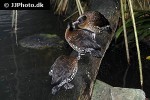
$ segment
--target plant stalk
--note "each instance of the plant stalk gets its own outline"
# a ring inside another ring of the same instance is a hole
[[[124,5],[122,0],[120,0],[121,5],[121,9],[122,21],[123,25],[124,37],[126,50],[126,53],[128,65],[123,78],[123,87],[125,87],[126,83],[126,77],[128,72],[130,61],[130,57],[129,53],[128,42],[126,29],[125,18],[124,10],[124,6],[122,5]]]
[[[132,5],[131,0],[128,0],[128,3],[131,16],[134,30],[135,38],[136,45],[138,57],[139,69],[140,74],[140,78],[141,88],[143,88],[143,77],[142,68],[141,57],[140,52],[138,39],[136,26],[135,21],[133,9]]]
[[[128,64],[130,64],[130,58],[128,44],[127,34],[126,30],[125,19],[124,9],[122,0],[120,0],[121,4],[121,9],[122,21],[123,25],[124,37],[126,50],[127,60]]]
[[[79,12],[79,15],[82,15],[84,12],[82,7],[81,4],[80,0],[76,0],[76,4]]]

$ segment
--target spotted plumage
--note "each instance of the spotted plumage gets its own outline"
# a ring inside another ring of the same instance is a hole
[[[73,80],[77,72],[78,66],[78,62],[77,57],[72,56],[68,56],[62,55],[60,56],[56,59],[54,63],[51,67],[50,72],[49,70],[49,75],[53,77],[52,78],[51,84],[58,84],[52,88],[52,94],[55,94],[63,85],[65,88],[66,89],[70,89],[74,87],[73,85],[68,82],[71,82]]]
[[[74,50],[78,52],[78,58],[80,58],[80,55],[84,54],[88,52],[93,56],[97,57],[101,57],[101,51],[100,53],[101,47],[98,43],[97,45],[97,43],[93,38],[92,34],[94,33],[90,31],[85,29],[74,29],[71,22],[70,24],[69,22],[68,28],[66,30],[65,34],[65,38],[69,44]]]

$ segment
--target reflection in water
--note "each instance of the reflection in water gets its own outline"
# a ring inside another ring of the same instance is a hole
[[[16,80],[16,100],[19,100],[20,89],[19,88],[19,84],[18,71],[18,67],[16,59],[15,51],[14,50],[14,46],[12,44],[12,50],[13,54],[14,64],[16,68],[16,70],[14,74],[14,76]]]
[[[17,36],[18,38],[17,33],[17,22],[18,18],[17,20],[18,12],[17,10],[12,10],[12,24],[13,32],[15,35],[16,41],[16,45],[18,45],[18,39]]]
[[[53,63],[56,58],[62,54],[64,54],[64,51],[59,48],[51,48],[43,50],[36,50],[26,49],[16,45],[16,43],[15,36],[11,36],[11,18],[11,11],[9,10],[6,11],[2,10],[0,12],[0,47],[1,45],[0,52],[0,98],[3,100],[41,100],[51,98],[50,95],[51,88],[50,83],[50,77],[48,76],[48,72],[50,67]],[[18,28],[17,33],[18,37],[18,41],[26,37],[31,35],[43,33],[46,34],[51,33],[55,33],[61,36],[65,35],[64,34],[64,27],[62,27],[63,24],[58,17],[53,15],[51,11],[39,11],[33,10],[35,11],[29,10],[31,11],[21,10],[23,11],[18,11]]]

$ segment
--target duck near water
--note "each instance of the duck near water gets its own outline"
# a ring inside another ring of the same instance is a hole
[[[71,23],[69,23],[65,33],[65,39],[74,50],[77,51],[77,56],[73,56],[73,55],[68,56],[62,55],[57,58],[54,63],[51,67],[50,72],[49,70],[49,75],[53,77],[52,78],[51,84],[55,84],[55,85],[52,89],[52,94],[55,94],[63,85],[65,89],[70,89],[74,87],[74,85],[69,83],[74,79],[78,69],[78,60],[80,60],[80,56],[85,54],[86,53],[90,53],[92,56],[100,58],[102,57],[101,50],[101,46],[97,43],[95,39],[95,35],[100,33],[105,30],[111,30],[108,20],[100,13],[97,11],[89,11],[80,16],[75,22]]]
[[[75,26],[71,23],[69,23],[65,33],[65,38],[66,40],[73,49],[78,52],[78,60],[80,59],[80,55],[83,55],[88,52],[89,53],[93,56],[96,57],[100,58],[102,55],[100,51],[101,50],[101,46],[98,44],[97,43],[93,38],[92,33],[93,35],[93,32],[85,29],[75,29]]]
[[[87,12],[86,12],[80,16],[79,17],[73,24],[77,27],[82,29],[86,29],[91,31],[94,32],[93,37],[94,39],[95,37],[95,35],[101,33],[106,30],[112,31],[111,30],[110,25],[108,20],[104,17],[105,16],[100,13],[101,12],[95,11],[89,11]]]
[[[70,89],[74,87],[74,85],[68,82],[71,82],[74,78],[77,72],[78,68],[78,62],[77,57],[73,56],[68,56],[62,55],[60,56],[56,59],[54,63],[51,67],[50,72],[49,70],[49,74],[52,78],[51,84],[58,84],[52,88],[52,94],[55,94],[63,85],[65,89]]]

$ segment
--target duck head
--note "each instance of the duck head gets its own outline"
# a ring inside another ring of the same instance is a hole
[[[104,14],[103,16],[100,12],[96,11],[87,11],[89,12],[85,12],[83,15],[79,16],[79,17],[74,23],[73,21],[73,26],[74,24],[75,28],[87,29],[94,32],[97,32],[101,30],[101,27],[105,27],[110,25],[108,21],[104,16]]]
[[[87,17],[84,15],[82,16],[80,16],[76,21],[72,23],[75,27],[76,28],[83,28],[87,23],[87,19],[86,21]]]

